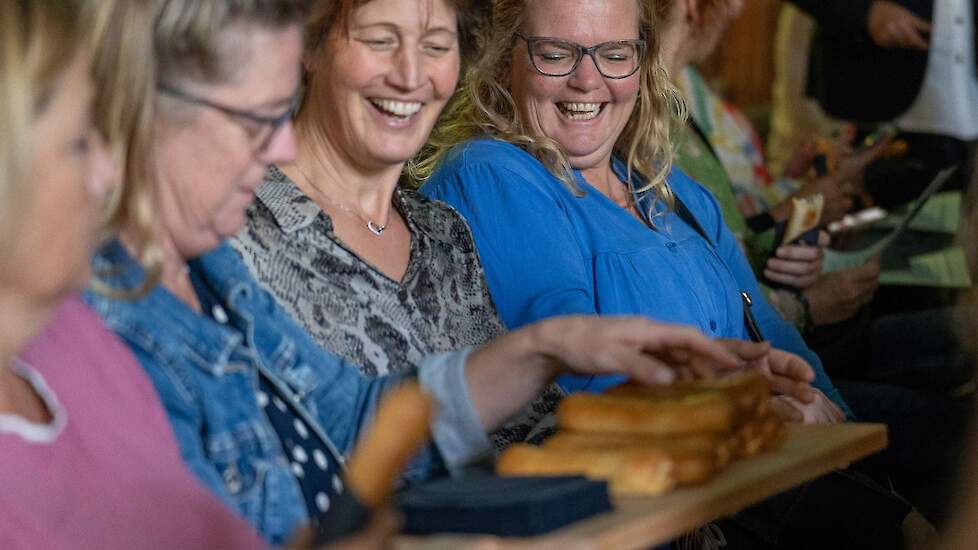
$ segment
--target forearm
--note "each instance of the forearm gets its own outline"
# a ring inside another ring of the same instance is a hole
[[[475,351],[468,350],[431,356],[425,359],[419,369],[418,378],[423,388],[435,401],[435,414],[432,424],[432,437],[447,467],[452,471],[483,459],[491,450],[487,433],[501,425],[543,391],[556,374],[558,369],[548,350],[548,331],[537,324],[524,329],[510,333]]]
[[[484,430],[490,431],[498,427],[543,391],[558,373],[558,367],[550,352],[549,334],[545,325],[536,324],[511,333],[472,353],[466,366],[466,380],[473,406],[482,421]]]

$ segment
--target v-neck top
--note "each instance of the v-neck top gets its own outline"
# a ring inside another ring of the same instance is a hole
[[[483,269],[470,232],[463,218],[447,205],[427,199],[416,192],[398,188],[393,198],[395,208],[403,215],[411,237],[410,260],[402,281],[395,281],[358,256],[336,236],[331,218],[277,167],[272,166],[257,193],[257,200],[247,212],[247,225],[231,243],[256,278],[322,347],[345,358],[371,377],[418,366],[426,355],[481,345],[505,332],[486,284]]]

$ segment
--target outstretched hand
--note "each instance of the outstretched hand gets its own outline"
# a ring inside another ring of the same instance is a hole
[[[691,327],[661,323],[638,317],[570,317],[548,320],[538,328],[550,335],[540,338],[545,342],[552,342],[550,355],[560,364],[563,371],[578,374],[625,374],[639,382],[650,384],[668,384],[683,374],[701,378],[713,377],[717,372],[739,367],[743,362],[724,345],[708,338],[699,331]]]
[[[815,397],[816,390],[811,387],[811,383],[814,378],[814,372],[811,366],[802,358],[794,354],[773,348],[768,342],[756,343],[739,340],[730,339],[721,341],[725,346],[746,364],[748,368],[754,368],[760,371],[770,382],[774,393],[790,397],[802,403],[810,403]]]

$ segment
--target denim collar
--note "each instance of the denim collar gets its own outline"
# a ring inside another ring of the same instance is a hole
[[[246,278],[232,276],[238,271],[244,269],[236,255],[225,243],[215,250],[189,263],[191,271],[209,285],[209,290],[227,309],[230,323],[224,324],[195,311],[161,285],[157,285],[145,295],[132,299],[108,297],[93,290],[88,290],[88,299],[112,329],[130,338],[141,340],[140,345],[163,351],[182,352],[193,364],[215,376],[221,376],[227,367],[233,352],[250,332],[252,326],[239,324],[244,318],[234,314],[238,309],[235,305],[255,292]],[[95,271],[103,284],[116,291],[137,288],[145,276],[144,270],[119,241],[113,240],[104,245],[96,254],[93,260]],[[214,271],[224,271],[227,278],[214,277]]]

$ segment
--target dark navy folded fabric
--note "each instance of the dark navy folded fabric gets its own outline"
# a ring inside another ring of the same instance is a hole
[[[529,536],[543,534],[574,522],[612,509],[606,483],[579,477],[499,477],[482,474],[453,479],[443,479],[410,488],[398,496],[398,505],[405,519],[404,533],[419,535],[450,532],[489,534],[501,536]]]

